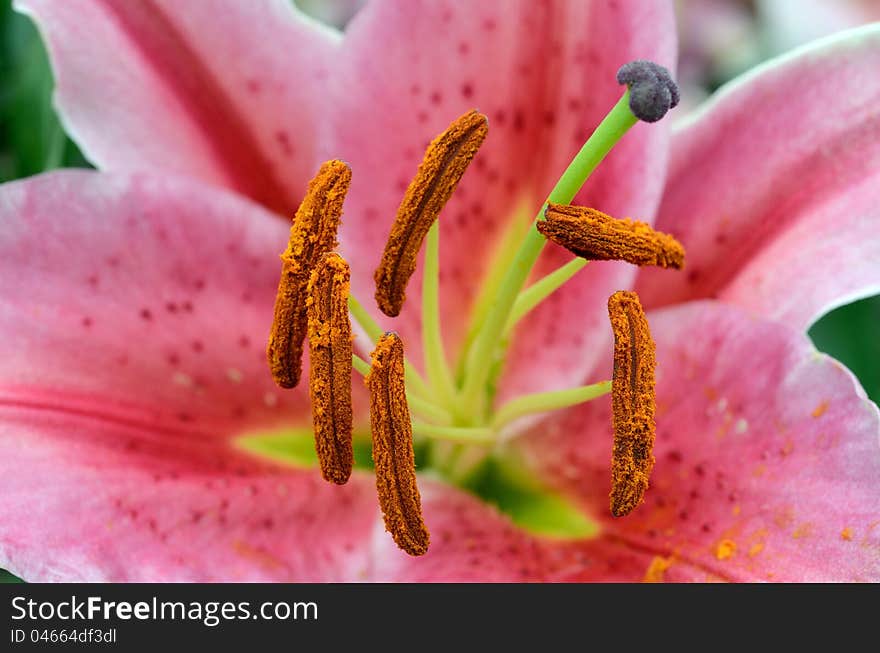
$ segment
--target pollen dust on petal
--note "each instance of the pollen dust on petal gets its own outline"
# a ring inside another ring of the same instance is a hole
[[[665,572],[675,563],[675,556],[664,557],[660,556],[655,556],[650,563],[645,573],[643,580],[644,583],[657,583],[664,582],[665,578]]]
[[[841,539],[847,541],[851,541],[854,535],[852,529],[847,527],[841,531],[840,535]]]
[[[718,560],[726,560],[730,558],[735,554],[737,547],[736,543],[732,540],[728,539],[722,539],[716,546],[715,551],[715,555]]]
[[[810,415],[814,418],[818,418],[822,416],[827,411],[830,402],[827,400],[822,400],[814,409]]]
[[[236,553],[242,557],[255,562],[267,570],[274,570],[285,566],[285,563],[280,559],[268,553],[264,550],[254,547],[240,540],[236,540],[233,544],[233,548]]]
[[[802,539],[808,536],[812,533],[812,524],[805,522],[797,526],[797,527],[792,533],[792,537],[795,539]]]
[[[751,546],[748,552],[748,557],[754,557],[761,553],[766,545],[762,542],[757,542]]]

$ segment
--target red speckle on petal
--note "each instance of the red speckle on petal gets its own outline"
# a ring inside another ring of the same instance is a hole
[[[462,56],[467,56],[470,51],[470,47],[469,43],[465,42],[460,42],[457,49],[459,54]]]
[[[473,88],[472,84],[468,83],[464,83],[461,88],[462,96],[466,99],[470,99],[473,95]]]
[[[92,327],[93,321],[91,317],[85,316],[87,317],[83,317],[81,322],[83,327],[88,328]]]
[[[289,157],[294,154],[294,149],[289,136],[286,131],[281,130],[276,133],[276,139],[282,151],[285,155]]]
[[[139,314],[142,319],[146,321],[151,321],[153,317],[152,313],[149,309],[145,308],[142,308]]]

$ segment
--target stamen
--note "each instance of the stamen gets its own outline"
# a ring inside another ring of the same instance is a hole
[[[609,298],[608,309],[614,337],[614,363],[612,389],[612,402],[614,439],[612,457],[612,486],[610,496],[610,507],[613,517],[626,516],[642,501],[654,463],[653,448],[655,437],[655,398],[654,389],[655,345],[650,333],[649,326],[637,294],[633,292],[618,291]]]
[[[407,402],[404,379],[404,353],[402,340],[391,331],[381,337],[373,352],[371,370],[365,380],[370,392],[370,408],[373,449],[378,496],[387,531],[391,533],[398,546],[408,554],[418,556],[428,552],[429,534],[422,517],[420,496],[416,481],[411,422]]]
[[[641,266],[649,265],[681,269],[684,265],[685,252],[683,246],[672,236],[655,230],[645,223],[626,219],[617,219],[591,208],[571,205],[549,204],[545,212],[545,220],[537,222],[537,229],[550,240],[564,247],[577,256],[590,260],[621,260]]]
[[[345,484],[349,478],[353,467],[351,378],[352,374],[352,335],[347,303],[350,281],[349,266],[343,258],[333,251],[324,256],[315,268],[309,281],[307,306],[310,365],[310,390],[316,451],[324,479],[337,484]]]
[[[594,384],[561,390],[552,391],[521,396],[507,402],[498,409],[492,421],[493,430],[498,431],[508,424],[523,416],[538,413],[564,408],[587,402],[607,394],[612,390],[612,381],[603,381]]]
[[[267,358],[273,379],[282,388],[294,388],[300,380],[303,342],[307,332],[306,299],[307,288],[312,270],[323,255],[337,246],[336,234],[342,213],[342,205],[350,184],[351,172],[347,164],[337,159],[325,162],[310,183],[305,197],[295,214],[287,248],[281,255],[283,263],[275,305],[274,316],[267,347]]]
[[[401,203],[379,266],[374,274],[377,305],[387,316],[394,317],[399,314],[405,299],[405,288],[415,269],[417,256],[427,232],[448,200],[487,134],[488,126],[486,117],[472,109],[456,120],[441,134],[431,142],[420,165],[416,176],[410,184]]]

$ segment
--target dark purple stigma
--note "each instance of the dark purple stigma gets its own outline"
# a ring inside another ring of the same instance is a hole
[[[626,84],[630,91],[630,97],[629,106],[634,115],[640,120],[647,122],[655,122],[661,119],[670,109],[678,104],[680,99],[678,87],[666,68],[650,61],[644,60],[636,60],[622,65],[617,73],[617,80],[619,84]]]

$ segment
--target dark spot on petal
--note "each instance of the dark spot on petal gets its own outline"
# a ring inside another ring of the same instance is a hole
[[[284,155],[289,157],[294,154],[294,149],[289,136],[287,132],[283,130],[279,130],[275,135],[277,141]]]
[[[462,96],[466,99],[470,99],[473,95],[473,86],[469,83],[464,83],[461,88]]]
[[[153,317],[152,313],[149,309],[145,308],[142,308],[139,313],[141,318],[146,321],[151,321]]]
[[[88,328],[92,326],[93,322],[92,318],[87,316],[83,317],[81,322],[83,327]]]

